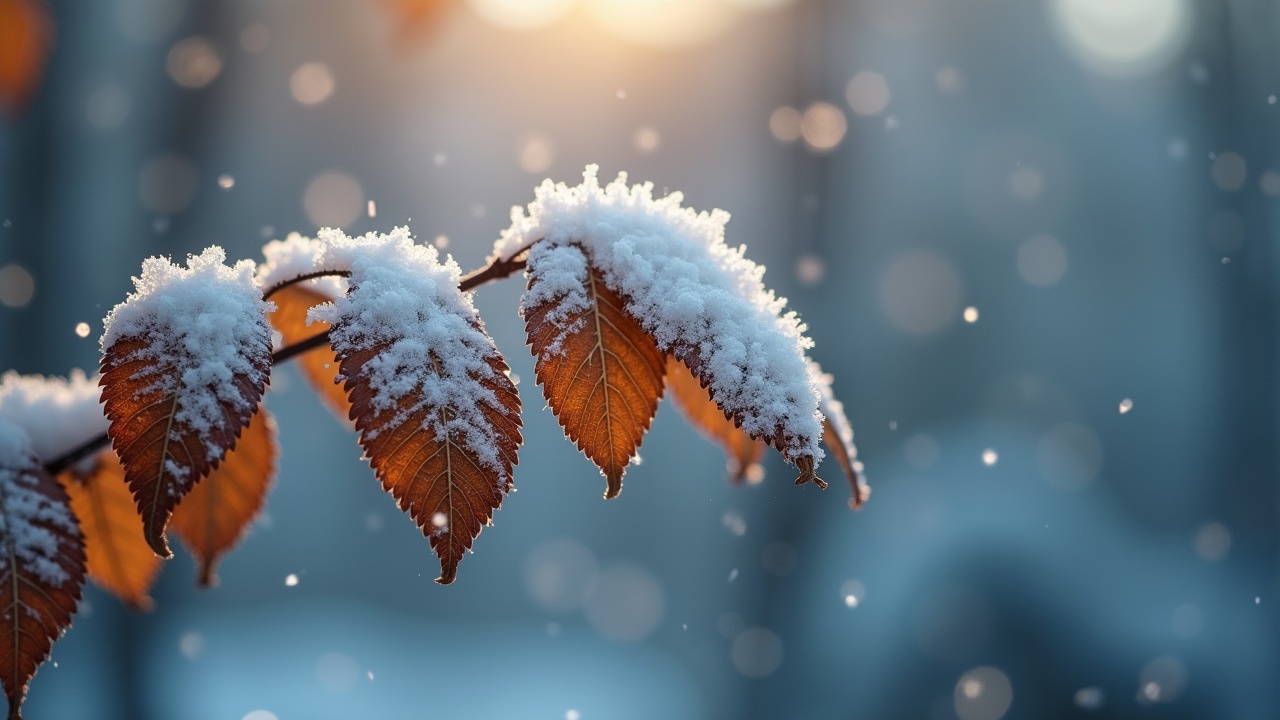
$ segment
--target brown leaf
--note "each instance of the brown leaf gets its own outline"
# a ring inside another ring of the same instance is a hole
[[[282,336],[285,345],[293,344],[329,330],[329,324],[324,322],[305,323],[307,312],[312,306],[326,302],[330,299],[318,292],[298,285],[289,285],[271,295],[271,301],[276,304],[277,310],[268,316],[272,325]],[[296,361],[303,376],[319,395],[323,403],[345,423],[349,422],[350,405],[345,392],[337,380],[338,362],[332,350],[326,345],[308,351],[297,357]]]
[[[753,437],[764,442],[780,451],[786,459],[801,472],[795,481],[797,485],[812,482],[825,490],[829,485],[815,474],[814,459],[811,455],[797,455],[788,442],[785,429],[780,425],[775,428],[773,433],[767,436]],[[705,362],[701,357],[697,347],[678,342],[673,346],[672,355],[684,363],[701,384],[709,385],[710,378],[704,367]],[[737,427],[741,427],[742,419],[731,413],[726,413]],[[710,398],[715,401],[714,393],[709,391]]]
[[[198,582],[203,588],[217,585],[216,567],[221,557],[239,542],[263,507],[276,473],[278,454],[276,424],[264,407],[260,407],[243,432],[235,448],[226,455],[217,469],[198,483],[173,512],[170,527],[196,558],[200,566]]]
[[[148,594],[162,563],[147,543],[143,535],[142,523],[125,479],[124,470],[114,452],[108,449],[99,453],[95,466],[87,473],[68,471],[59,476],[70,498],[71,507],[80,522],[85,541],[88,575],[99,587],[120,599],[128,607],[137,611],[150,611],[154,605]]]
[[[752,438],[735,424],[713,401],[709,392],[682,362],[669,355],[666,373],[673,400],[689,422],[705,436],[721,446],[727,457],[731,479],[734,484],[742,483],[749,469],[761,459],[766,443]]]
[[[340,357],[341,369],[352,404],[351,415],[360,434],[360,442],[385,490],[395,496],[398,506],[412,517],[441,559],[442,573],[436,582],[447,585],[455,580],[459,561],[502,502],[504,493],[512,487],[510,479],[521,437],[520,402],[516,389],[507,376],[508,367],[496,350],[486,359],[493,372],[491,377],[472,376],[494,395],[501,409],[485,404],[478,406],[496,433],[486,440],[495,446],[502,474],[485,464],[464,438],[450,432],[438,433],[428,421],[434,416],[443,427],[456,417],[458,408],[433,406],[420,391],[406,394],[393,407],[376,408],[369,378],[363,371],[366,364],[393,343],[384,343]],[[434,354],[424,360],[438,378],[441,374],[440,361]]]
[[[823,437],[826,447],[831,451],[850,485],[852,494],[849,504],[854,509],[860,509],[868,494],[869,489],[862,486],[859,476],[850,453],[851,447],[839,435],[829,420],[824,419],[823,426]]]
[[[536,358],[535,374],[549,404],[568,437],[601,469],[607,480],[606,499],[619,495],[625,470],[638,449],[654,415],[664,387],[665,358],[652,337],[623,309],[623,298],[605,286],[602,277],[587,262],[584,288],[587,307],[566,313],[559,299],[549,298],[523,307],[529,344]],[[530,258],[527,301],[540,281],[536,255]]]
[[[457,4],[456,0],[383,0],[392,17],[398,40],[402,45],[429,36],[434,32],[450,8]]]
[[[20,709],[29,682],[40,664],[48,658],[53,643],[69,626],[80,598],[85,575],[84,540],[62,486],[44,471],[28,452],[22,462],[0,465],[0,515],[4,519],[0,536],[0,645],[6,649],[0,656],[0,675],[9,703],[9,718],[20,718]]]
[[[160,557],[171,557],[164,533],[172,510],[198,480],[217,466],[222,456],[233,448],[240,431],[249,421],[265,388],[247,375],[236,376],[232,381],[235,390],[244,401],[238,408],[224,402],[220,422],[203,437],[177,416],[184,393],[203,391],[203,388],[188,389],[179,382],[170,383],[172,391],[156,378],[180,377],[184,369],[175,362],[176,352],[155,353],[152,339],[135,336],[119,338],[104,354],[101,369],[102,400],[109,423],[109,435],[125,470],[126,478],[143,520],[144,538]],[[264,343],[262,355],[249,359],[265,382],[270,364],[269,346]],[[222,452],[210,451],[210,444]]]
[[[869,496],[871,490],[859,475],[861,463],[857,461],[857,450],[853,443],[853,432],[842,403],[835,398],[832,387],[834,378],[830,374],[824,373],[818,363],[809,360],[809,375],[818,386],[820,398],[819,409],[823,415],[823,439],[825,444],[835,458],[850,485],[851,493],[850,508],[858,510]]]
[[[25,107],[38,86],[47,59],[54,45],[55,31],[53,19],[45,0],[0,0],[0,102],[11,115],[16,115]]]

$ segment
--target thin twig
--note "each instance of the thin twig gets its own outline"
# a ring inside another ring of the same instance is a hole
[[[273,295],[286,287],[297,283],[324,277],[350,277],[351,272],[343,270],[321,270],[300,275],[291,279],[280,282],[265,291],[263,297],[264,300],[269,300]]]
[[[487,266],[465,276],[459,284],[460,290],[466,292],[487,283],[508,277],[524,268],[527,260],[515,258],[526,253],[532,243],[509,258],[496,258]],[[109,435],[104,433],[87,441],[58,457],[44,464],[45,471],[52,475],[62,472],[110,443]],[[325,331],[279,349],[272,356],[272,366],[287,362],[301,354],[329,344],[329,332]],[[274,285],[264,292],[264,300],[286,287],[297,283],[322,277],[350,277],[350,271],[334,270],[323,270],[301,275]]]

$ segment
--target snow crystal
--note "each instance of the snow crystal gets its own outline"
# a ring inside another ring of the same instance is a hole
[[[596,165],[586,167],[583,184],[573,187],[544,180],[528,210],[512,208],[512,224],[495,244],[495,256],[509,259],[537,242],[529,257],[530,266],[538,269],[540,293],[562,292],[575,303],[578,299],[565,289],[573,283],[577,269],[568,254],[554,255],[552,248],[579,245],[609,287],[623,296],[626,308],[666,352],[681,347],[697,351],[717,402],[741,420],[743,429],[758,437],[773,437],[781,427],[792,460],[802,455],[822,459],[818,387],[806,371],[805,350],[812,346],[794,312],[783,312],[786,303],[762,285],[764,268],[745,258],[743,248],[730,248],[724,242],[724,227],[730,216],[722,210],[699,213],[683,206],[680,192],[654,199],[652,183],[628,187],[625,173],[604,188],[599,185]]]
[[[255,387],[266,383],[266,373],[253,362],[269,347],[270,332],[264,315],[272,306],[261,299],[261,292],[254,280],[255,263],[243,259],[231,267],[225,266],[225,251],[217,245],[189,258],[185,269],[160,256],[144,260],[142,275],[134,278],[136,291],[107,315],[101,345],[104,353],[123,338],[141,338],[150,343],[133,357],[155,362],[138,376],[153,383],[144,390],[179,394],[175,421],[204,437],[224,424],[224,406],[244,410],[258,398],[243,397],[234,379],[247,376]],[[183,368],[180,374],[160,370],[171,367]],[[210,447],[211,455],[218,457],[217,448]]]
[[[412,407],[399,410],[401,419],[425,407],[454,409],[456,416],[444,421],[437,412],[426,413],[423,426],[439,435],[447,433],[460,439],[485,466],[497,472],[499,488],[505,488],[510,480],[492,438],[497,434],[481,408],[485,405],[502,410],[501,401],[481,381],[496,376],[488,361],[498,351],[485,332],[469,295],[458,290],[462,270],[450,256],[442,263],[434,246],[415,245],[406,226],[384,235],[372,233],[352,239],[337,229],[321,229],[320,241],[325,245],[320,260],[324,267],[349,270],[352,290],[345,296],[311,309],[307,318],[331,323],[330,342],[339,354],[358,352],[385,344],[379,354],[362,367],[369,377],[373,409],[381,411],[396,407],[401,399],[413,395],[419,399]]]
[[[266,290],[280,283],[305,274],[325,269],[318,261],[325,245],[319,240],[307,237],[295,232],[288,235],[285,240],[274,240],[263,246],[263,253],[266,260],[258,269],[256,280],[261,289]],[[347,279],[340,277],[324,277],[310,281],[302,286],[330,298],[344,296],[348,286]]]
[[[47,463],[108,430],[108,422],[99,403],[100,390],[97,384],[97,377],[89,378],[79,369],[72,371],[69,378],[49,377],[38,375],[23,376],[13,372],[5,373],[0,379],[0,418],[20,427],[29,437],[36,456]]]
[[[79,535],[80,531],[73,515],[65,504],[59,504],[40,490],[39,466],[32,452],[31,441],[20,427],[0,419],[0,540],[8,545],[11,552],[0,553],[0,571],[12,571],[8,565],[10,553],[16,557],[23,570],[32,573],[47,585],[60,586],[70,580],[69,573],[59,564],[60,544],[59,534]]]

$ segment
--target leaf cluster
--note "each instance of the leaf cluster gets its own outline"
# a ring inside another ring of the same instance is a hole
[[[850,484],[855,508],[867,497],[843,409],[830,393],[831,379],[806,358],[798,331],[779,347],[757,337],[714,337],[705,328],[729,327],[723,317],[738,307],[765,308],[763,334],[800,325],[772,298],[743,298],[750,284],[725,282],[715,272],[745,261],[680,234],[681,222],[671,222],[678,252],[707,260],[685,297],[654,303],[643,273],[601,256],[603,248],[626,241],[626,224],[617,225],[618,238],[546,232],[504,252],[500,247],[486,267],[464,278],[454,261],[414,242],[406,229],[354,239],[335,231],[269,243],[262,268],[244,260],[229,268],[220,249],[212,248],[180,267],[158,257],[146,261],[134,293],[107,316],[98,384],[106,431],[52,457],[36,458],[34,450],[50,424],[24,423],[21,413],[0,413],[0,463],[0,641],[17,650],[0,665],[12,717],[17,717],[29,681],[59,635],[69,627],[85,576],[135,610],[151,610],[150,588],[170,551],[169,530],[198,559],[200,585],[215,585],[217,563],[237,544],[266,503],[280,457],[275,422],[262,402],[273,364],[293,360],[326,406],[352,427],[378,480],[423,533],[441,562],[440,584],[453,583],[459,563],[513,486],[522,436],[521,399],[503,358],[470,301],[474,288],[525,269],[528,284],[521,308],[538,384],[565,434],[605,476],[605,498],[617,497],[666,390],[692,426],[724,449],[732,482],[759,481],[761,456],[770,445],[800,471],[796,483],[827,484],[815,474],[823,440]],[[803,392],[780,393],[770,385],[772,354],[795,355]],[[671,219],[672,208],[642,197],[632,214]],[[27,552],[22,527],[38,535],[49,554]],[[5,437],[34,440],[6,452]]]

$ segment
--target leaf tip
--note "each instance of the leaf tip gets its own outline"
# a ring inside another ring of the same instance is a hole
[[[436,584],[447,585],[451,584],[455,581],[457,573],[457,567],[456,563],[449,563],[447,564],[442,564],[442,569],[441,576],[435,579]]]
[[[146,541],[156,555],[161,558],[166,559],[172,558],[173,554],[167,542],[163,529],[157,530],[149,529],[146,535]]]
[[[795,485],[801,485],[812,482],[820,488],[824,490],[828,488],[828,483],[816,475],[814,465],[814,460],[812,456],[801,456],[795,459],[795,467],[801,472],[795,481]]]
[[[213,563],[205,562],[200,568],[197,579],[197,587],[201,589],[210,589],[215,588],[220,584],[220,579],[216,573]]]
[[[603,496],[607,500],[614,499],[619,496],[622,488],[622,472],[610,473],[606,475],[607,483],[607,488]]]

